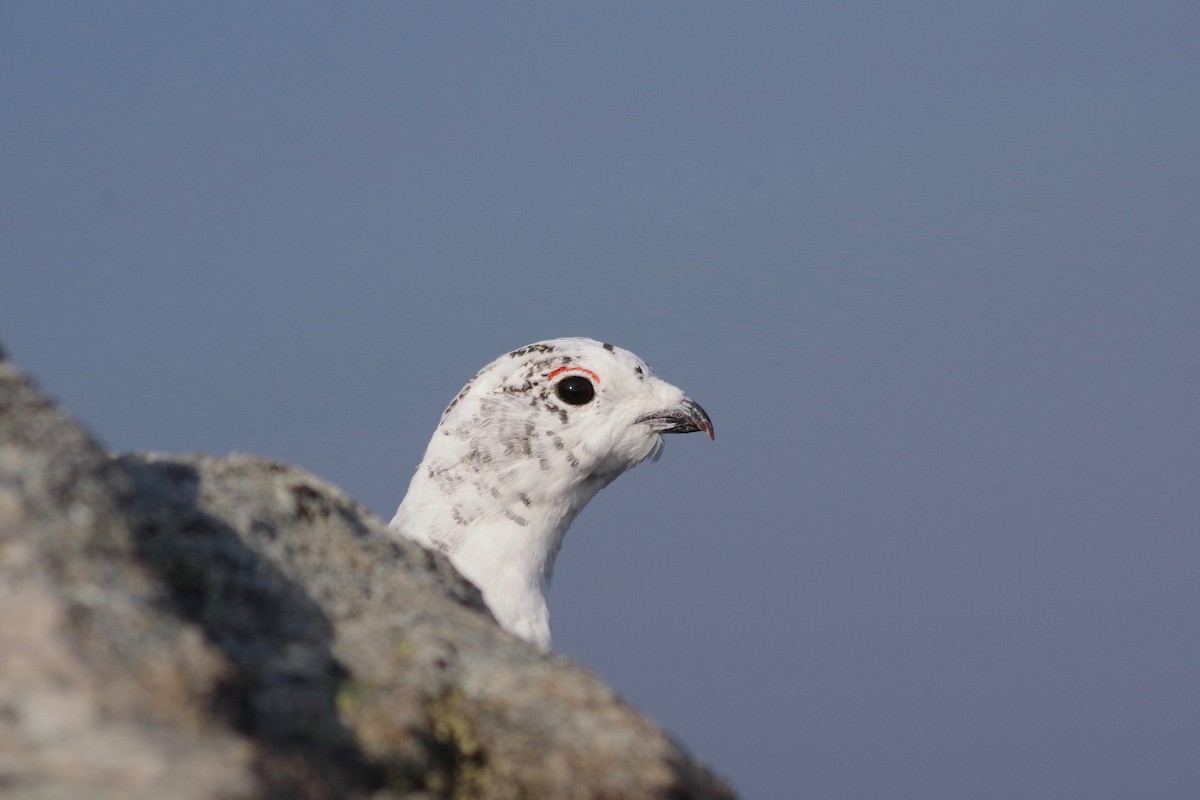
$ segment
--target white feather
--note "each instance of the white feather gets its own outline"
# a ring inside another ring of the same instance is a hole
[[[595,494],[628,469],[659,455],[662,445],[661,433],[671,429],[664,416],[687,409],[705,432],[713,434],[707,416],[677,388],[653,376],[648,366],[633,353],[589,339],[565,338],[536,343],[502,356],[480,370],[447,408],[389,528],[415,541],[446,553],[459,571],[479,587],[487,604],[503,628],[546,649],[550,643],[549,614],[544,596],[563,537],[578,513]],[[557,396],[558,384],[570,376],[591,383],[595,395],[585,404],[572,405]]]

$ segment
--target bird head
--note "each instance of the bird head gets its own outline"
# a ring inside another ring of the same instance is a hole
[[[480,370],[447,406],[391,527],[402,534],[447,553],[460,571],[478,585],[501,624],[530,638],[549,640],[548,628],[539,621],[534,637],[523,626],[531,614],[525,595],[536,595],[538,614],[545,614],[541,593],[549,580],[562,538],[575,516],[597,492],[628,469],[661,454],[662,434],[704,431],[712,439],[714,427],[705,411],[676,387],[654,376],[646,363],[627,350],[586,338],[559,338],[531,344],[501,356]]]
[[[538,471],[569,476],[568,483],[614,477],[643,461],[660,455],[663,434],[702,431],[713,437],[712,423],[705,412],[678,388],[655,377],[646,363],[629,351],[589,339],[567,338],[539,342],[513,351],[487,365],[468,384],[444,412],[439,428],[444,437],[468,444],[466,456],[479,449],[493,469],[512,478],[511,468],[524,460],[539,460]]]

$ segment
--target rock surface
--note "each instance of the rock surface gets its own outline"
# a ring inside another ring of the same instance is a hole
[[[114,459],[7,362],[0,351],[0,796],[13,799],[204,798],[727,798],[732,791],[591,674],[559,656],[544,655],[499,629],[472,587],[442,557],[388,537],[381,523],[335,488],[296,468],[262,459],[132,455]]]

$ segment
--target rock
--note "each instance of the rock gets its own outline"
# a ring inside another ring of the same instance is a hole
[[[727,798],[732,791],[589,672],[561,657],[543,654],[499,629],[472,587],[441,556],[388,536],[380,522],[337,489],[300,469],[254,457],[111,456],[8,363],[0,361],[0,794],[7,798],[315,798],[466,797],[493,798]]]

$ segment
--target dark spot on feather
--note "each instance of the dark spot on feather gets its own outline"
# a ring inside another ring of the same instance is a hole
[[[550,412],[557,415],[559,418],[561,423],[566,424],[568,423],[568,414],[565,410],[553,403],[547,402],[545,405],[545,409]]]
[[[469,465],[477,472],[481,466],[491,463],[494,459],[490,452],[476,448],[472,450],[462,459],[462,463]]]
[[[538,343],[523,347],[509,353],[510,358],[519,358],[529,353],[549,353],[554,352],[557,348],[553,345],[542,343]]]
[[[428,468],[427,475],[432,479],[448,487],[452,487],[462,482],[462,476],[452,473],[450,468],[443,467],[438,469]]]
[[[614,352],[614,346],[608,343],[603,343],[602,345],[603,349],[604,349],[610,352]]]
[[[443,413],[443,418],[466,396],[472,386],[475,378],[472,378],[460,391],[454,398],[446,408]]]
[[[519,526],[524,527],[528,525],[528,520],[512,511],[511,509],[506,509],[504,515],[507,518],[518,524]]]
[[[529,507],[531,504],[531,500],[527,494],[523,492],[521,492],[517,495],[524,506]]]
[[[527,353],[553,353],[553,351],[558,349],[552,344],[548,344],[540,342],[537,344],[530,344],[518,350],[511,351],[510,355],[516,359]]]

